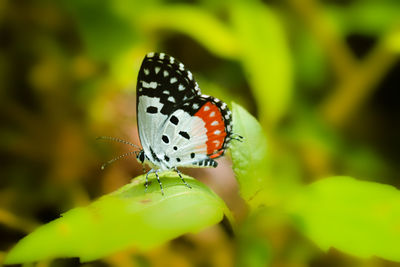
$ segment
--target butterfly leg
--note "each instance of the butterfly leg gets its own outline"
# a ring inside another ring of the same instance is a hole
[[[154,172],[154,171],[152,168],[148,173],[147,171],[146,178],[144,186],[145,184],[145,192],[147,192],[149,182],[148,184],[148,175]]]
[[[180,171],[176,168],[175,169],[175,170],[178,174],[182,181],[187,187],[191,189],[192,187],[186,182],[182,176]]]
[[[142,164],[142,170],[144,174],[146,171],[144,164]]]
[[[158,173],[158,170],[156,170],[155,173],[156,176],[159,184],[160,186],[161,192],[163,196],[164,194],[164,193],[161,181],[160,180]]]

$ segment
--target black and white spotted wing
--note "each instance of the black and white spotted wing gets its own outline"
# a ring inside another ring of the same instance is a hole
[[[227,147],[231,138],[231,113],[225,103],[211,96],[201,95],[200,90],[190,71],[186,70],[183,64],[175,59],[163,53],[149,53],[144,59],[139,72],[137,86],[137,110],[139,134],[145,158],[150,164],[160,169],[170,169],[180,166],[217,166],[213,159],[222,155]]]
[[[197,95],[201,95],[198,85],[195,81],[191,72],[185,69],[184,65],[172,57],[162,53],[148,53],[143,61],[138,75],[137,88],[137,104],[141,96],[146,96],[151,98],[155,97],[159,99],[162,105],[160,113],[164,115],[168,115],[178,106],[184,101]],[[139,110],[139,106],[137,106],[137,110]]]

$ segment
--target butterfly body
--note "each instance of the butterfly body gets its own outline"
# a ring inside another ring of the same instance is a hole
[[[177,170],[177,167],[217,167],[215,159],[223,155],[232,139],[232,123],[231,112],[225,103],[218,99],[211,96],[201,94],[199,87],[191,72],[185,69],[184,65],[172,57],[162,53],[148,53],[144,59],[138,74],[137,89],[137,117],[139,133],[142,149],[137,155],[138,160],[151,166],[151,173],[166,170]]]

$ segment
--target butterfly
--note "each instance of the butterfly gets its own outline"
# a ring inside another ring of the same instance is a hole
[[[148,184],[148,177],[149,173],[155,173],[163,195],[163,187],[158,175],[158,171],[171,170],[176,171],[183,182],[187,187],[191,188],[182,177],[178,167],[217,167],[216,159],[223,156],[232,139],[241,140],[241,136],[232,133],[232,114],[226,103],[212,96],[201,94],[200,89],[191,72],[180,62],[168,54],[151,52],[146,55],[142,63],[138,74],[136,91],[137,111],[137,125],[142,149],[135,154],[140,163],[149,165],[151,169],[146,175],[146,191]],[[122,142],[132,145],[131,143],[117,139]],[[106,139],[116,139],[104,137]]]

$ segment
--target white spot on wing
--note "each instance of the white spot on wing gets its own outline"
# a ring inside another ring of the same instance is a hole
[[[215,129],[214,134],[218,135],[222,132],[220,130],[216,130]]]
[[[171,93],[167,90],[165,90],[164,89],[163,94],[165,94],[169,95]]]
[[[170,57],[170,63],[173,64],[174,62],[174,58],[172,57]]]
[[[204,106],[203,110],[206,111],[207,111],[211,108],[207,105],[205,106]]]
[[[192,73],[189,71],[187,71],[188,77],[191,81],[193,78]]]
[[[211,125],[211,126],[215,126],[219,124],[220,123],[216,120],[212,122]]]
[[[142,82],[142,87],[147,88],[153,88],[153,89],[157,88],[157,82],[152,82],[148,83],[144,81],[140,81]]]
[[[143,69],[143,70],[145,74],[145,75],[149,75],[150,72],[149,69]]]
[[[170,80],[171,85],[172,84],[176,82],[177,82],[177,78],[176,77],[172,77]]]
[[[184,85],[180,84],[179,85],[178,90],[181,91],[185,90],[186,89]]]
[[[198,109],[199,107],[200,106],[196,103],[194,103],[192,107],[194,108],[192,109]]]
[[[157,75],[160,70],[160,67],[158,66],[156,66],[155,68],[155,72]]]
[[[181,63],[179,63],[179,69],[182,71],[184,71],[184,65]]]
[[[148,59],[149,58],[154,57],[154,52],[151,52],[147,54]]]
[[[173,96],[169,96],[171,97],[168,97],[168,101],[175,103],[175,98]]]
[[[163,73],[164,77],[167,77],[169,74],[170,73],[166,70],[165,69]]]
[[[159,57],[160,59],[164,59],[165,55],[164,53],[160,53]]]
[[[210,117],[214,117],[215,115],[215,111],[212,111],[209,116]]]

